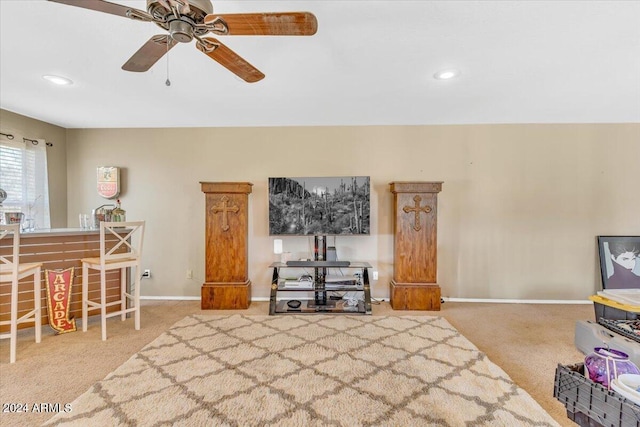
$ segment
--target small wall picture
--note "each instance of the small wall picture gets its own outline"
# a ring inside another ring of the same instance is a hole
[[[97,168],[97,190],[99,195],[107,199],[112,199],[117,197],[120,192],[120,169],[117,167],[102,166]]]
[[[640,288],[640,236],[598,236],[598,245],[603,289],[627,289]]]

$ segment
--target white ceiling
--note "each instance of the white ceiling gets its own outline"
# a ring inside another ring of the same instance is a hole
[[[405,125],[509,123],[605,123],[640,122],[640,1],[243,1],[213,0],[214,12],[225,13],[272,11],[311,11],[318,19],[318,34],[308,37],[219,36],[220,40],[263,72],[267,78],[254,84],[246,83],[197,50],[194,44],[176,46],[169,54],[168,71],[172,86],[166,86],[167,62],[164,57],[146,73],[129,73],[119,68],[150,36],[164,32],[153,23],[132,21],[121,17],[42,0],[0,0],[0,108],[69,128],[190,127],[333,125]],[[55,88],[40,77],[46,73],[70,77],[75,85]],[[436,71],[452,66],[462,72],[456,80],[438,81],[432,77]],[[146,10],[146,1],[112,1]]]

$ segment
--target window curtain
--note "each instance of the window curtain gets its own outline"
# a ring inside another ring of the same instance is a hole
[[[15,136],[12,141],[2,135],[0,142],[0,186],[7,194],[7,198],[2,204],[1,212],[22,212],[26,220],[23,224],[23,228],[36,229],[45,229],[50,228],[50,213],[48,184],[46,140],[25,140],[20,136]]]

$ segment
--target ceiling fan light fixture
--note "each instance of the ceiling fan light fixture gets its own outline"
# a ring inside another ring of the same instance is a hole
[[[460,71],[455,69],[445,69],[447,70],[443,70],[439,71],[433,75],[434,78],[438,80],[448,80],[457,77],[460,73]]]
[[[72,85],[73,81],[72,80],[65,77],[54,75],[43,75],[42,78],[54,84],[63,86],[66,85]]]

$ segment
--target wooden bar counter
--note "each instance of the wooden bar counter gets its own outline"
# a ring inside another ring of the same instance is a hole
[[[82,315],[81,299],[82,293],[82,264],[80,259],[90,257],[99,257],[100,239],[99,230],[58,229],[37,230],[33,232],[23,232],[20,236],[20,262],[43,262],[41,283],[42,307],[42,326],[49,324],[48,316],[45,270],[60,270],[74,267],[72,290],[70,305],[70,318],[74,317],[76,322],[81,321]],[[19,288],[19,317],[34,307],[31,277],[20,281]],[[10,312],[10,283],[1,283],[0,288],[0,321],[9,320]],[[107,273],[107,301],[118,300],[120,291],[119,271],[115,270]],[[99,299],[100,285],[100,276],[98,271],[90,270],[89,279],[89,299]],[[1,239],[0,244],[0,253],[9,254],[11,249],[12,239]],[[3,325],[0,330],[3,334],[9,330],[9,325]],[[107,308],[108,312],[119,309],[118,305]],[[18,327],[33,327],[32,324],[23,324]],[[97,315],[100,311],[92,311],[90,315]]]

